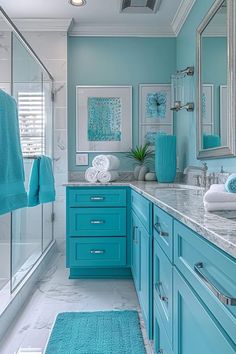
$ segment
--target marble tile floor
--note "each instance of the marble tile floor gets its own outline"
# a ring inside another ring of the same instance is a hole
[[[68,280],[68,272],[65,266],[65,256],[59,252],[51,263],[48,270],[38,283],[32,296],[22,310],[19,316],[8,331],[4,339],[0,344],[0,354],[14,354],[18,352],[20,348],[28,349],[32,347],[32,353],[43,353],[53,324],[57,314],[61,312],[78,311],[95,311],[118,310],[134,309],[140,311],[138,302],[133,283],[131,280]],[[146,338],[145,329],[141,318],[141,324],[145,345],[148,354],[153,353]]]

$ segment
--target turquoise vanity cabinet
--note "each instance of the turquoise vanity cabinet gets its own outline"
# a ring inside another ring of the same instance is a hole
[[[129,221],[127,203],[129,191],[126,187],[110,187],[100,186],[98,187],[67,187],[67,267],[70,268],[70,278],[97,278],[101,277],[114,278],[125,278],[131,276],[130,267],[130,250]]]
[[[70,278],[127,278],[133,276],[135,286],[147,332],[149,339],[154,339],[154,350],[156,354],[236,354],[236,259],[227,254],[219,248],[157,206],[131,187],[100,186],[67,187],[67,266],[70,270]]]
[[[132,236],[132,253],[131,268],[135,286],[147,331],[149,339],[152,339],[152,323],[153,319],[152,312],[152,232],[151,228],[152,222],[152,204],[144,197],[132,190],[131,193],[131,202],[132,214],[131,218]]]
[[[153,218],[154,234],[154,342],[155,353],[178,354],[231,354],[236,353],[236,301],[235,297],[236,291],[236,261],[186,226],[176,220],[155,205]]]

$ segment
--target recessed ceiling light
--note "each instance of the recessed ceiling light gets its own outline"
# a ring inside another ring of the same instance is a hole
[[[69,0],[69,3],[74,6],[84,6],[86,4],[86,0]]]

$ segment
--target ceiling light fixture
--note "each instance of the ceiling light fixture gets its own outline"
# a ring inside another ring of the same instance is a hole
[[[86,0],[69,0],[69,3],[74,6],[84,6],[86,4]]]

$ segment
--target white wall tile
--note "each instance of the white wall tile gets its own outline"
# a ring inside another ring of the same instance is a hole
[[[45,62],[44,63],[47,68],[56,81],[63,81],[61,82],[67,81],[67,61],[64,59],[47,59],[43,61]]]
[[[67,32],[23,32],[24,36],[29,42],[36,53],[45,64],[47,59],[62,59],[67,60]]]
[[[67,109],[66,107],[62,108],[58,107],[55,107],[54,116],[54,129],[56,130],[60,129],[65,130],[67,129]]]

